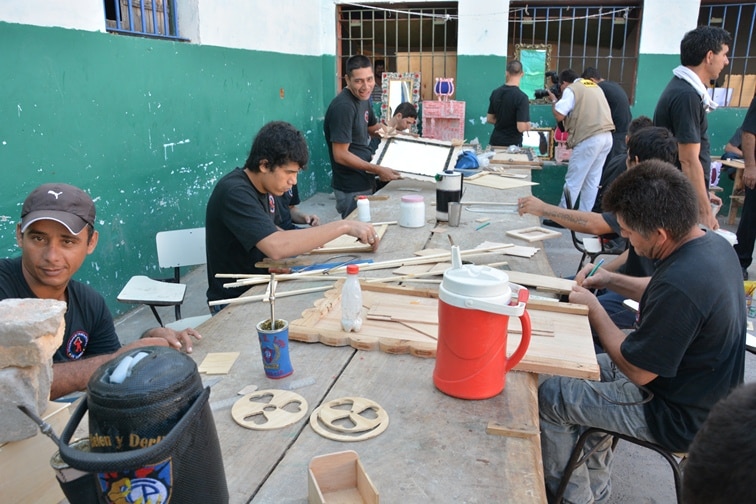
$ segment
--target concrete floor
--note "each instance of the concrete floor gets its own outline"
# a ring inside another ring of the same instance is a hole
[[[655,453],[625,442],[619,442],[613,468],[613,492],[607,504],[663,504],[676,502],[672,475],[667,462]],[[581,254],[574,248],[568,230],[561,230],[563,236],[545,241],[545,249],[555,275],[563,278],[574,274]],[[188,286],[186,299],[182,307],[182,316],[186,317],[207,314],[205,291],[207,287],[205,267],[199,267],[181,278]],[[119,336],[123,342],[133,341],[146,330],[156,325],[156,321],[149,308],[143,306],[127,312],[115,321]],[[308,213],[317,213],[323,222],[338,218],[332,194],[319,193],[303,203],[299,208]],[[756,355],[746,352],[745,382],[756,382]],[[158,308],[163,321],[174,321],[173,308]],[[734,232],[736,228],[725,224],[726,219],[721,215],[719,219],[721,227]],[[756,265],[749,270],[750,278],[756,278]]]

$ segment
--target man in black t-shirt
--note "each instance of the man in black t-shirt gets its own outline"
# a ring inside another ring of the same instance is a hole
[[[626,136],[628,132],[629,125],[632,119],[632,115],[629,104],[629,99],[623,88],[617,83],[612,81],[608,81],[602,78],[599,71],[593,67],[586,67],[581,76],[584,79],[589,79],[597,84],[604,93],[610,108],[612,120],[615,126],[614,132],[612,133],[613,141],[612,149],[607,157],[607,163],[613,158],[620,154],[624,154],[626,150]],[[604,167],[606,170],[606,162]]]
[[[276,225],[276,215],[281,202],[279,198],[296,184],[298,174],[306,165],[310,157],[304,135],[287,122],[276,121],[266,124],[256,135],[244,167],[235,169],[221,178],[212,192],[206,208],[206,249],[207,255],[208,301],[217,301],[240,296],[248,287],[224,288],[225,279],[216,278],[217,273],[250,273],[267,274],[267,270],[254,265],[265,258],[282,259],[311,251],[346,233],[376,249],[380,240],[372,225],[354,220],[341,220],[309,228],[285,230]],[[223,305],[211,306],[211,313],[219,311]]]
[[[745,197],[741,217],[737,231],[737,243],[734,247],[740,261],[744,280],[749,279],[747,270],[753,261],[754,244],[756,240],[756,97],[751,102],[742,126],[742,147],[744,162],[743,183],[745,190]]]
[[[656,261],[657,267],[649,281],[627,277],[629,289],[636,289],[632,299],[639,300],[638,325],[627,334],[615,326],[594,295],[582,285],[573,286],[569,301],[588,306],[588,317],[606,353],[597,356],[601,374],[601,381],[551,376],[540,384],[538,392],[542,450],[546,489],[555,494],[578,437],[586,428],[597,427],[658,444],[670,451],[682,452],[686,450],[714,404],[743,382],[745,357],[746,316],[745,297],[736,255],[727,241],[716,233],[698,226],[698,207],[694,188],[688,179],[671,164],[655,160],[640,163],[617,178],[605,196],[605,209],[616,214],[624,234],[639,254]],[[598,434],[588,437],[585,449],[589,459],[573,473],[564,498],[569,502],[607,502],[611,492],[611,465],[613,454],[610,440]]]
[[[521,62],[517,60],[511,60],[506,67],[506,76],[505,83],[493,91],[489,99],[489,106],[487,116],[487,123],[494,124],[494,129],[490,138],[489,144],[495,146],[508,146],[513,145],[522,146],[523,132],[530,130],[529,97],[519,88],[520,82],[524,74]]]
[[[377,131],[379,125],[369,105],[368,101],[375,84],[373,70],[370,60],[362,55],[356,55],[349,58],[346,63],[346,87],[332,101],[327,110],[324,120],[324,132],[332,167],[332,186],[336,200],[336,209],[344,219],[356,208],[356,196],[373,194],[376,189],[376,175],[382,183],[401,178],[400,173],[392,169],[371,163],[370,131]]]
[[[126,350],[146,346],[167,346],[192,352],[192,337],[202,338],[192,327],[180,332],[161,327],[148,330],[141,339],[123,347],[117,337],[112,316],[102,296],[89,286],[72,279],[88,255],[95,250],[98,240],[98,232],[94,229],[95,207],[91,197],[81,189],[67,184],[53,183],[41,185],[31,192],[23,203],[20,222],[16,228],[16,240],[22,252],[21,257],[0,260],[0,299],[17,298],[37,298],[64,301],[67,305],[63,343],[53,356],[53,377],[50,394],[51,400],[85,388],[92,374],[101,366]]]
[[[729,62],[727,54],[732,40],[728,32],[721,28],[710,26],[701,26],[685,34],[680,47],[680,55],[681,65],[673,69],[673,77],[658,100],[653,118],[655,125],[668,128],[678,140],[678,165],[694,186],[699,207],[699,222],[712,229],[717,229],[719,225],[711,210],[711,203],[721,204],[721,199],[708,192],[711,166],[707,113],[717,107],[708,93],[709,82],[718,78],[720,73]]]

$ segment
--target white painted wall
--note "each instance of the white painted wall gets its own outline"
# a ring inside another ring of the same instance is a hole
[[[319,2],[308,0],[199,0],[199,43],[206,45],[304,55],[319,55],[323,53],[322,47],[323,33],[321,20],[322,4],[331,3],[326,0]],[[331,31],[332,39],[335,32]]]
[[[92,31],[105,31],[105,25],[104,4],[102,0],[77,0],[73,2],[54,0],[0,0],[0,21],[13,23],[53,27],[59,27]]]
[[[644,2],[642,20],[642,27],[639,50],[640,54],[680,54],[680,42],[686,32],[696,28],[700,6],[700,0],[648,0]]]
[[[471,55],[484,55],[507,56],[508,18],[510,0],[460,0],[458,7],[459,18],[458,31],[458,54]]]

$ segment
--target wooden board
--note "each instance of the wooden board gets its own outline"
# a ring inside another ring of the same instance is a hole
[[[473,179],[474,180],[465,179],[464,183],[467,184],[477,185],[499,189],[509,189],[527,186],[538,185],[538,183],[522,180],[503,177],[493,174],[486,174],[486,175]]]
[[[405,323],[369,319],[367,315],[372,306],[380,304],[402,305],[421,310],[437,310],[437,298],[417,297],[411,292],[402,293],[386,292],[375,292],[371,290],[372,286],[363,284],[363,326],[359,333],[346,333],[341,328],[340,288],[327,291],[324,298],[315,303],[315,307],[304,311],[302,318],[291,322],[289,329],[289,338],[296,341],[317,342],[332,346],[351,346],[360,350],[378,350],[393,354],[410,354],[420,357],[435,357],[438,325],[425,322]],[[599,380],[599,371],[587,316],[537,310],[527,310],[534,325],[551,324],[554,331],[554,337],[533,337],[525,356],[515,369],[525,371]],[[510,318],[510,332],[507,343],[510,354],[516,349],[520,339],[518,332],[519,319]],[[541,322],[544,318],[551,322]]]
[[[530,273],[511,270],[506,271],[510,281],[517,284],[535,288],[539,290],[563,294],[569,294],[575,284],[574,280]]]
[[[533,226],[530,227],[506,231],[506,234],[529,242],[541,241],[547,239],[561,237],[561,233],[557,231],[544,228],[540,226]]]
[[[372,252],[372,245],[358,242],[353,236],[347,235],[343,235],[312,251],[313,254],[329,254],[338,253],[361,252]],[[376,233],[382,238],[386,232],[388,225],[384,224],[379,226],[375,226]]]

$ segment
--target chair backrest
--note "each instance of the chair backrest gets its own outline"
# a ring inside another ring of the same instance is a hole
[[[173,268],[205,264],[206,260],[205,237],[205,227],[175,230],[158,232],[156,235],[156,243],[158,258],[158,263],[161,268]]]

